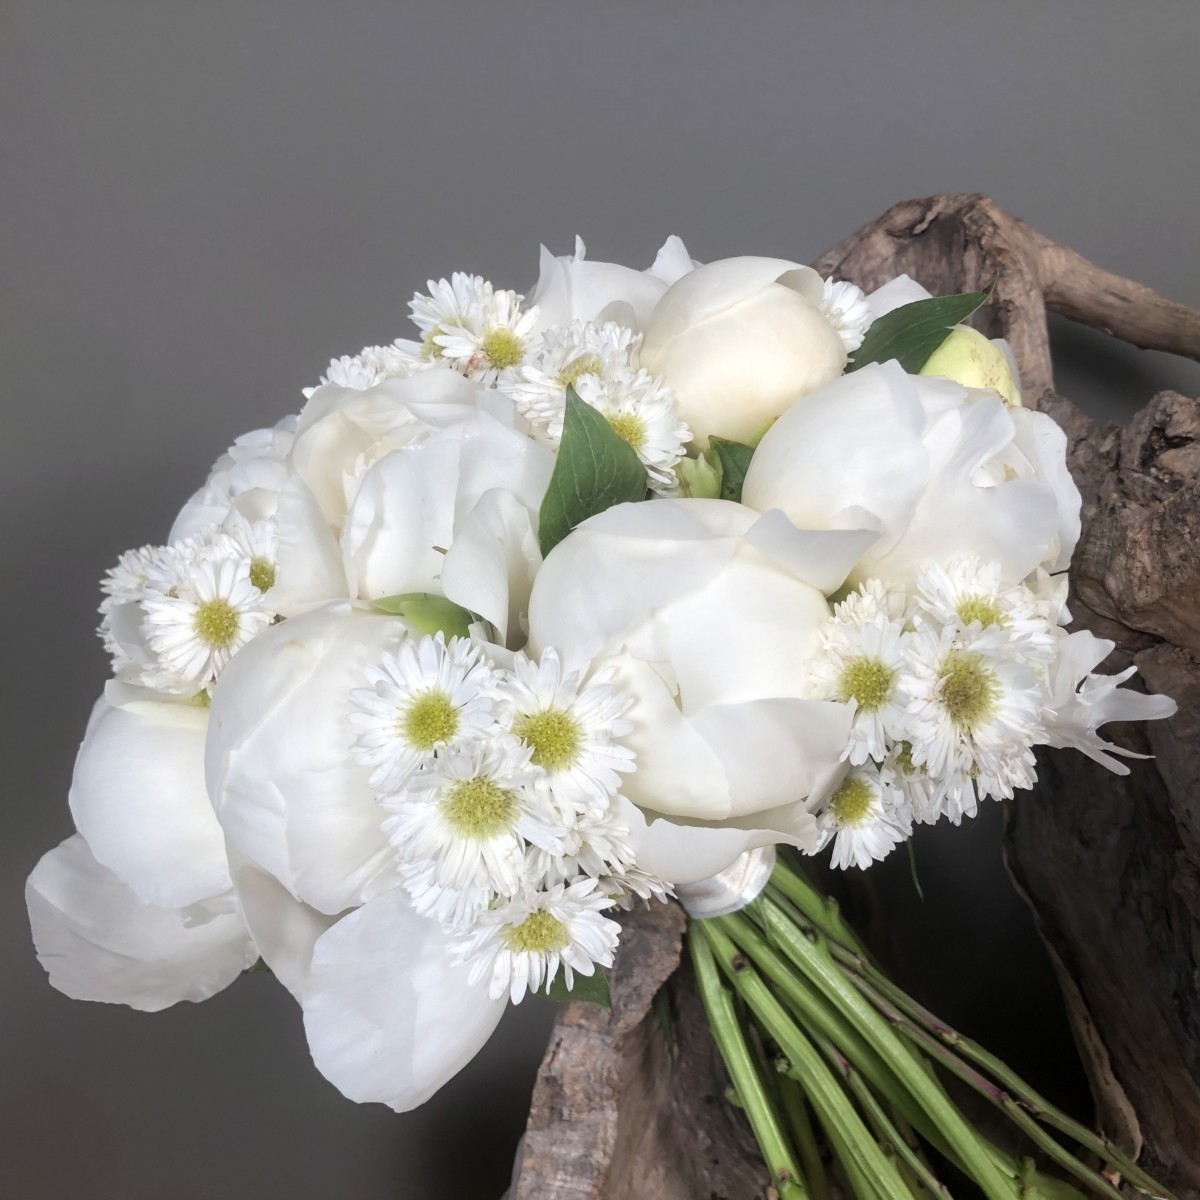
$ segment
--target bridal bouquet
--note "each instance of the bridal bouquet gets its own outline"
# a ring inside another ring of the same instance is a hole
[[[944,1162],[993,1196],[1078,1194],[1072,1186],[992,1146],[963,1117],[928,1061],[956,1071],[940,1027],[891,985],[787,856],[771,873],[776,844],[863,869],[909,839],[915,823],[959,820],[1034,783],[1036,746],[1074,747],[1119,772],[1128,771],[1098,731],[1108,721],[1168,717],[1172,701],[1119,688],[1129,675],[1095,675],[1112,644],[1066,628],[1067,570],[1079,531],[1080,498],[1065,467],[1065,437],[1049,418],[1024,406],[1009,350],[961,324],[987,296],[932,297],[905,276],[870,294],[785,260],[745,257],[698,265],[672,237],[647,271],[546,253],[529,299],[466,273],[432,282],[411,300],[412,336],[332,362],[297,414],[238,438],[177,516],[164,544],[127,551],[104,579],[100,631],[114,666],[79,750],[69,802],[78,832],[41,859],[26,886],[34,942],[52,985],[71,996],[152,1010],[210,996],[259,963],[296,996],[316,1067],[350,1099],[417,1107],[474,1057],[510,1004],[532,993],[607,1001],[604,973],[619,950],[617,910],[678,895],[693,915],[691,952],[715,1034],[780,1196],[829,1195],[829,1173],[859,1196],[926,1195]],[[1153,1190],[1120,1153],[1001,1076],[993,1086],[1052,1167],[1103,1193],[1114,1170]],[[1108,1165],[1106,1176],[1020,1122],[1032,1111]],[[1004,1071],[975,1058],[969,1076]]]

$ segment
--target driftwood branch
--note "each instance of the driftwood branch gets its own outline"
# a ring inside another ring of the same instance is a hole
[[[1127,428],[1095,428],[1072,404],[1055,395],[1045,312],[1055,311],[1137,345],[1200,358],[1200,315],[1093,265],[977,195],[936,197],[898,204],[813,265],[870,289],[905,271],[936,294],[976,289],[998,279],[996,292],[975,322],[984,332],[1010,340],[1020,365],[1026,394],[1057,419],[1071,439],[1070,464],[1084,498],[1084,532],[1073,570],[1075,623],[1118,643],[1107,670],[1136,664],[1150,689],[1175,696],[1182,711],[1172,721],[1110,731],[1117,743],[1156,756],[1126,777],[1114,776],[1077,753],[1051,752],[1041,757],[1039,789],[1011,806],[1007,850],[1012,876],[1028,900],[1056,966],[1104,1131],[1124,1142],[1183,1197],[1200,1197],[1200,612],[1200,402],[1169,393],[1158,396]],[[562,1013],[541,1068],[511,1200],[762,1200],[764,1170],[743,1120],[722,1099],[726,1083],[686,971],[679,971],[683,917],[677,908],[660,908],[630,918],[614,976],[614,1012],[573,1005]],[[673,1049],[652,1002],[664,980],[672,1009]]]

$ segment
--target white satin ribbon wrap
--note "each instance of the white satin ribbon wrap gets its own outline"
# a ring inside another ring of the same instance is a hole
[[[675,894],[689,916],[699,919],[723,916],[739,911],[756,899],[766,886],[776,862],[775,846],[764,846],[746,852],[727,868],[713,876],[695,883],[675,886]]]

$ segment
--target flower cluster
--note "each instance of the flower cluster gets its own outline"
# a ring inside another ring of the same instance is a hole
[[[417,912],[436,920],[454,935],[452,954],[469,962],[472,982],[487,977],[493,998],[509,994],[514,1003],[553,981],[560,967],[569,989],[575,972],[590,976],[598,965],[611,966],[620,927],[601,913],[635,895],[665,897],[667,886],[636,872],[634,853],[615,806],[621,773],[633,770],[633,754],[618,740],[630,727],[622,715],[630,705],[602,674],[582,683],[578,673],[564,673],[553,649],[544,650],[539,663],[518,652],[508,668],[491,663],[480,644],[440,635],[410,639],[366,672],[368,687],[354,689],[351,715],[357,760],[371,769],[370,782],[387,817],[381,825],[396,854],[399,877]]]
[[[1047,416],[1023,408],[1008,351],[967,329],[950,334],[919,375],[871,357],[872,323],[929,297],[904,276],[869,294],[789,261],[751,256],[698,265],[673,237],[645,271],[545,252],[529,299],[468,273],[432,281],[409,305],[416,335],[333,360],[296,415],[238,438],[177,515],[165,543],[127,552],[104,580],[101,633],[114,665],[77,759],[69,801],[78,833],[43,857],[26,885],[34,940],[53,984],[70,995],[153,1009],[214,994],[260,956],[300,1003],[315,1064],[346,1095],[406,1109],[421,1103],[473,1057],[511,1002],[610,966],[621,930],[611,910],[712,880],[752,850],[781,843],[863,867],[909,836],[915,823],[969,816],[984,796],[1007,797],[1035,782],[1035,746],[1070,746],[1125,771],[1097,730],[1108,721],[1170,716],[1172,702],[1119,688],[1129,675],[1095,675],[1112,644],[1065,627],[1065,574],[1079,533],[1080,498],[1066,469],[1064,436]]]

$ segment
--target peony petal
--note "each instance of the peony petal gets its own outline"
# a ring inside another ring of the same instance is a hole
[[[932,298],[931,294],[922,286],[906,274],[902,274],[867,295],[866,299],[871,312],[872,320],[876,320],[887,313],[904,305],[918,301]]]
[[[317,941],[302,1002],[309,1045],[317,1068],[350,1099],[360,1102],[381,1101],[397,1111],[408,1111],[422,1104],[472,1060],[493,1032],[506,1007],[506,998],[489,999],[486,980],[472,986],[465,966],[449,959],[447,935],[433,922],[417,915],[402,892],[392,889],[340,920]]]
[[[640,271],[617,264],[587,260],[582,241],[577,239],[576,256],[555,257],[543,246],[541,250],[539,279],[529,301],[538,308],[538,329],[569,324],[573,320],[596,321],[605,310],[620,305],[626,310],[634,328],[642,328],[667,288],[667,282],[656,273]]]
[[[276,877],[294,896],[322,912],[334,914],[363,901],[392,861],[392,852],[380,828],[382,814],[368,780],[370,771],[352,758],[354,735],[349,720],[351,690],[366,685],[365,669],[401,644],[407,632],[402,620],[342,603],[318,609],[269,628],[234,657],[214,688],[206,762],[208,792],[227,837],[241,854]]]
[[[658,252],[649,272],[670,285],[700,265],[691,258],[683,241],[676,234],[668,237]]]
[[[129,1005],[144,1011],[158,1011],[183,1000],[200,1001],[227,987],[258,955],[231,901],[227,912],[212,914],[141,904],[131,890],[95,860],[84,838],[77,833],[43,856],[26,883],[26,899],[36,952],[54,987],[72,998]]]
[[[277,579],[270,591],[271,602],[278,612],[289,617],[321,604],[347,597],[348,587],[339,544],[312,492],[300,477],[292,477],[280,493],[276,514],[278,544],[277,551]]]
[[[530,511],[509,491],[495,488],[485,493],[469,514],[443,561],[440,584],[446,597],[493,623],[504,645],[519,646],[527,635],[529,600],[535,575],[543,560]]]
[[[145,905],[182,908],[229,890],[230,884],[222,834],[209,802],[204,783],[204,751],[208,713],[195,705],[160,700],[149,690],[118,685],[97,703],[77,757],[70,794],[70,811],[97,861],[114,874]]]
[[[1058,515],[1058,555],[1046,568],[1052,572],[1067,570],[1081,533],[1081,496],[1067,466],[1067,438],[1060,426],[1047,414],[1021,407],[1010,409],[1009,414],[1014,426],[1014,443],[1031,465],[1038,480],[1049,488],[1055,496]]]

